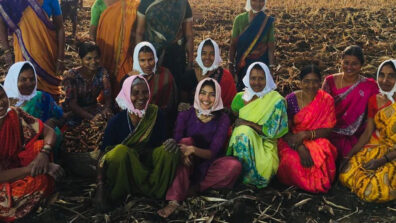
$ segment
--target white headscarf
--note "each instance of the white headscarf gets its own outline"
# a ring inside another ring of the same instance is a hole
[[[246,87],[244,90],[244,93],[242,97],[244,101],[249,101],[255,96],[259,97],[260,98],[262,97],[271,91],[276,89],[276,84],[275,84],[269,69],[264,63],[260,62],[254,62],[248,67],[247,72],[243,79],[243,82]],[[257,64],[261,66],[265,73],[266,79],[266,85],[262,91],[260,92],[255,92],[250,85],[249,78],[250,80],[250,75],[253,68]]]
[[[9,70],[5,79],[4,85],[4,89],[6,92],[8,97],[18,99],[18,100],[15,106],[18,107],[22,105],[25,101],[28,101],[34,97],[37,93],[37,75],[34,67],[33,64],[28,61],[24,61],[22,62],[18,62],[12,65]],[[18,87],[18,80],[20,72],[22,68],[25,64],[29,64],[33,69],[36,81],[36,85],[34,89],[30,95],[22,95],[19,90]]]
[[[8,100],[8,108],[6,112],[3,116],[0,116],[0,120],[1,119],[7,116],[8,112],[11,110],[10,105],[10,104],[7,93],[5,92],[6,96]],[[3,85],[0,84],[0,88],[4,90],[5,91],[5,90],[3,86]]]
[[[248,11],[252,10],[254,14],[255,13],[258,13],[259,11],[257,11],[253,9],[252,9],[251,5],[250,0],[248,0],[246,1],[245,10]],[[260,11],[263,11],[265,10],[265,5],[266,7],[267,0],[265,0],[265,3],[263,7]]]
[[[154,47],[150,42],[144,41],[142,42],[141,42],[135,46],[133,57],[133,70],[137,71],[139,73],[144,73],[142,74],[147,75],[149,74],[145,74],[140,66],[139,61],[139,53],[142,47],[147,46],[152,50],[154,56],[155,64],[154,68],[153,69],[153,73],[157,72],[156,71],[156,67],[158,60],[158,59],[155,48]]]
[[[207,38],[200,43],[198,47],[196,61],[202,70],[202,75],[207,75],[205,74],[209,71],[212,71],[218,68],[222,62],[220,51],[218,44],[213,40],[209,38]],[[214,60],[213,64],[209,67],[205,67],[202,61],[202,51],[204,44],[207,40],[210,40],[214,48],[215,57]]]
[[[393,98],[394,93],[395,95],[396,89],[396,82],[395,84],[391,90],[387,92],[382,90],[378,82],[378,80],[377,82],[379,89],[380,93],[384,95],[393,103],[395,102]],[[377,71],[377,80],[380,72],[385,63],[390,62],[392,62],[395,68],[396,68],[396,60],[386,60],[380,65]]]

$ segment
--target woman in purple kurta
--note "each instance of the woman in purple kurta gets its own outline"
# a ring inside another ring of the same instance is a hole
[[[158,211],[159,216],[166,218],[179,206],[179,202],[184,200],[187,196],[189,190],[195,190],[202,191],[211,188],[229,188],[233,186],[239,175],[241,170],[241,165],[238,160],[233,157],[221,157],[227,139],[227,135],[230,124],[229,116],[223,112],[223,104],[221,98],[221,89],[219,84],[212,78],[206,78],[198,84],[196,89],[194,106],[188,110],[179,113],[177,119],[174,134],[175,141],[179,143],[180,149],[182,153],[182,162],[179,166],[174,180],[166,195],[166,199],[170,201],[166,207]]]

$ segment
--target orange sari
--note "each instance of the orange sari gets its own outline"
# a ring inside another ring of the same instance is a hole
[[[106,10],[101,14],[97,30],[97,37],[96,41],[101,51],[101,65],[107,69],[112,77],[111,79],[113,96],[117,95],[120,89],[120,82],[127,73],[133,69],[132,53],[130,51],[131,35],[134,23],[136,19],[137,9],[140,2],[139,0],[120,0],[106,8]]]
[[[39,120],[32,117],[18,108],[19,109],[13,109],[8,113],[0,130],[0,139],[3,145],[0,150],[0,170],[4,170],[22,167],[29,165],[34,159],[40,151],[43,146],[43,140],[37,140],[43,131],[44,127],[43,123]],[[43,197],[47,195],[52,191],[54,183],[53,179],[47,175],[39,175],[34,177],[28,176],[22,179],[11,182],[0,183],[0,221],[10,222],[23,217],[29,213]],[[21,146],[25,144],[24,148]],[[24,139],[22,143],[22,138]]]
[[[314,164],[311,168],[306,168],[301,165],[300,158],[298,152],[289,147],[286,141],[282,139],[278,140],[278,145],[280,162],[277,175],[279,180],[286,185],[294,185],[304,190],[315,193],[326,192],[330,189],[335,176],[336,168],[335,161],[337,157],[337,149],[332,145],[328,139],[322,138],[317,138],[314,140],[305,140],[303,143],[309,151]],[[307,131],[325,128],[333,128],[336,123],[334,103],[332,96],[322,90],[319,90],[313,101],[301,110],[294,116],[293,121],[292,131],[294,134],[301,131]]]

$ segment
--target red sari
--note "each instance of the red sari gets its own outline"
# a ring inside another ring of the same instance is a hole
[[[300,158],[298,152],[290,148],[288,144],[282,139],[278,140],[278,145],[280,162],[277,175],[279,180],[286,185],[294,185],[304,190],[315,193],[323,192],[327,192],[330,188],[335,176],[336,168],[335,161],[337,157],[337,151],[336,147],[332,145],[328,139],[322,138],[317,138],[314,140],[305,140],[303,143],[309,151],[314,164],[311,168],[306,168],[301,165]],[[295,133],[302,131],[314,130],[324,128],[334,128],[336,121],[334,103],[332,96],[322,90],[319,90],[313,101],[297,113],[293,118],[292,132]]]
[[[13,108],[8,113],[0,130],[0,141],[3,145],[0,148],[0,170],[4,170],[22,167],[29,165],[34,159],[40,151],[43,146],[44,141],[38,139],[43,132],[44,126],[41,121],[32,117],[18,108]],[[52,191],[54,182],[52,178],[47,175],[39,175],[34,177],[28,176],[22,179],[11,182],[0,183],[0,221],[10,222],[23,217],[29,213],[43,197],[47,195]]]

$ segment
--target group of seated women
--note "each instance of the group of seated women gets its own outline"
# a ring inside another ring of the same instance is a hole
[[[260,188],[266,187],[275,175],[284,185],[293,185],[303,190],[314,193],[327,193],[339,172],[339,181],[364,200],[371,202],[384,202],[396,199],[396,179],[395,175],[396,155],[396,60],[387,60],[378,67],[377,82],[360,74],[364,59],[362,49],[355,45],[345,49],[342,56],[342,73],[327,76],[321,87],[322,75],[317,66],[310,65],[300,69],[300,89],[291,93],[284,98],[276,91],[276,85],[267,65],[261,62],[254,62],[248,68],[242,80],[245,89],[237,94],[232,77],[226,69],[221,68],[219,48],[213,40],[207,38],[199,45],[195,78],[196,86],[190,106],[180,108],[174,123],[168,122],[176,112],[177,92],[172,75],[167,69],[157,66],[157,56],[154,48],[149,42],[142,42],[136,46],[134,54],[134,69],[125,77],[115,102],[118,106],[118,113],[112,104],[111,92],[107,71],[99,66],[100,52],[94,43],[85,43],[80,47],[81,67],[70,70],[65,76],[66,101],[59,107],[48,93],[36,91],[37,79],[34,67],[28,62],[19,62],[10,67],[3,88],[0,84],[0,140],[2,144],[0,151],[0,220],[11,221],[24,216],[45,196],[53,190],[53,180],[63,175],[63,169],[53,162],[53,154],[62,139],[61,129],[84,120],[94,120],[98,113],[109,111],[117,113],[107,122],[97,168],[97,190],[94,200],[99,210],[105,210],[121,202],[128,194],[148,196],[170,202],[157,213],[165,218],[172,214],[186,197],[210,188],[232,188],[237,181]],[[169,135],[169,129],[173,129],[173,135]],[[96,99],[104,101],[101,106]]]

